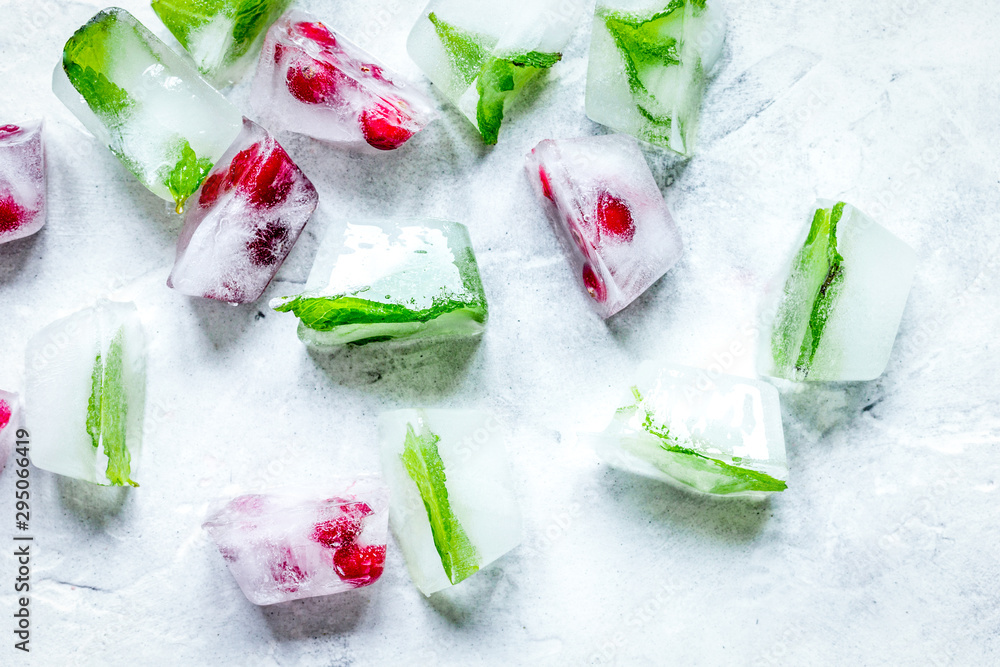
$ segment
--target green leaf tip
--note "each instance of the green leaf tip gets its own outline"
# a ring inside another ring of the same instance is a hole
[[[122,486],[126,485],[139,486],[131,478],[131,459],[126,440],[128,408],[128,398],[124,382],[124,328],[119,328],[112,340],[105,356],[97,354],[92,372],[92,390],[88,402],[86,428],[95,448],[101,447],[108,460],[106,475],[109,485]]]
[[[412,424],[408,423],[403,452],[400,457],[407,472],[418,488],[430,525],[434,543],[449,581],[456,584],[478,571],[480,556],[455,515],[449,502],[444,462],[441,458],[437,446],[440,439],[423,424],[419,435]]]
[[[176,145],[176,161],[174,165],[168,172],[166,168],[161,169],[161,177],[170,194],[174,197],[177,213],[182,213],[184,203],[199,187],[210,171],[213,165],[212,161],[206,158],[199,158],[187,140],[181,138]]]

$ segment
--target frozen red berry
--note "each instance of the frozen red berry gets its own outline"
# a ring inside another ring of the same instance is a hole
[[[635,233],[635,226],[629,206],[621,199],[605,191],[600,194],[597,206],[597,217],[599,226],[602,232],[625,242],[631,242]]]
[[[199,198],[199,206],[203,208],[209,208],[215,204],[220,194],[220,189],[224,184],[226,173],[217,172],[210,175],[206,178],[201,187],[201,192]]]
[[[541,182],[543,195],[549,200],[554,202],[554,197],[549,176],[543,167],[539,166],[539,178]]]
[[[257,266],[269,266],[275,264],[283,254],[282,250],[288,239],[288,231],[286,227],[278,223],[268,222],[265,226],[257,228],[253,237],[246,243],[251,263]]]
[[[315,524],[310,538],[328,548],[338,548],[353,542],[363,529],[363,518],[375,513],[367,503],[347,501],[339,498],[334,498],[327,501],[336,504],[336,518]]]
[[[323,23],[319,22],[298,22],[292,26],[293,33],[312,41],[329,50],[337,49],[337,42],[335,37]]]
[[[18,204],[10,194],[0,193],[0,234],[12,231],[17,229],[28,221],[29,211]]]
[[[585,264],[583,268],[583,278],[584,284],[590,296],[599,302],[604,302],[607,297],[607,292],[606,287],[603,281],[594,270],[590,264]]]
[[[343,580],[350,580],[359,585],[366,585],[372,583],[383,573],[386,550],[385,545],[374,545],[362,546],[352,543],[337,550],[333,556],[334,569]]]
[[[273,207],[283,201],[288,195],[295,180],[296,170],[286,152],[277,144],[265,160],[262,156],[263,150],[260,143],[256,143],[239,153],[231,161],[225,181],[227,189],[237,187],[247,198],[252,205],[263,208]]]
[[[362,63],[359,67],[362,73],[370,76],[380,81],[388,83],[393,83],[389,78],[385,76],[384,70],[378,65],[371,63]]]
[[[21,132],[21,128],[19,126],[11,124],[0,126],[0,140],[9,136],[15,135]]]
[[[271,563],[271,575],[277,586],[286,592],[296,592],[307,577],[306,573],[300,568],[296,561],[291,549],[284,547],[277,556]]]
[[[286,75],[286,82],[289,92],[299,101],[309,104],[322,104],[335,101],[338,97],[340,88],[351,83],[349,79],[332,67],[303,54],[289,65]]]
[[[359,119],[364,137],[368,144],[379,150],[392,150],[398,148],[412,136],[413,132],[403,126],[411,119],[405,113],[392,106],[376,103],[361,112]]]
[[[12,415],[12,411],[8,403],[4,400],[0,400],[0,429],[6,427],[10,420]]]

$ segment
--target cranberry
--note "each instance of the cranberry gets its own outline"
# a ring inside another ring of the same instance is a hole
[[[224,182],[226,174],[223,172],[215,172],[208,176],[201,187],[201,193],[199,197],[199,206],[203,208],[209,208],[215,204],[220,194],[220,189]]]
[[[6,427],[10,420],[12,415],[12,411],[10,407],[6,401],[0,399],[0,429]]]
[[[263,227],[259,227],[255,230],[254,235],[247,243],[247,249],[252,263],[256,266],[270,266],[277,262],[281,250],[288,238],[288,229],[279,223],[269,222]]]
[[[550,180],[548,174],[541,165],[539,168],[539,177],[541,182],[543,195],[549,200],[554,202],[554,198]]]
[[[286,82],[289,92],[299,101],[309,104],[321,104],[334,101],[338,98],[338,90],[341,86],[353,83],[335,68],[304,54],[289,65],[286,75]]]
[[[383,572],[386,549],[385,545],[376,545],[362,546],[352,543],[338,549],[335,553],[333,559],[335,571],[342,579],[351,581],[358,586],[363,586],[375,582]]]
[[[312,540],[332,549],[341,547],[353,542],[363,529],[363,517],[374,514],[373,510],[364,502],[351,502],[340,499],[330,499],[339,504],[336,511],[339,515],[334,519],[322,522],[316,524],[311,535]]]
[[[0,234],[13,231],[25,223],[28,212],[25,208],[19,205],[10,194],[0,194]]]
[[[15,135],[21,132],[21,128],[19,126],[11,124],[0,126],[0,139],[6,138],[6,136],[11,135]]]
[[[597,215],[598,223],[602,231],[625,242],[631,242],[635,233],[635,225],[628,205],[621,199],[605,191],[600,194],[597,206]]]
[[[359,118],[363,134],[368,144],[379,150],[392,150],[398,148],[412,136],[413,132],[401,126],[411,119],[396,107],[376,103],[375,105],[364,110]]]
[[[607,299],[607,291],[604,283],[594,270],[590,264],[585,264],[583,268],[583,280],[586,288],[591,297],[602,303]]]
[[[329,50],[336,49],[337,45],[336,39],[329,29],[323,23],[317,22],[300,22],[292,25],[292,31],[300,36],[315,42]]]

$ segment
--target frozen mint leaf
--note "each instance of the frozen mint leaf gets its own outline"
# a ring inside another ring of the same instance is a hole
[[[219,10],[215,3],[208,0],[154,0],[151,4],[153,10],[168,29],[185,49],[190,49],[190,34],[209,22],[217,14]]]
[[[507,98],[515,91],[520,89],[538,71],[549,68],[561,59],[561,54],[532,51],[503,58],[492,58],[482,67],[477,80],[477,91],[479,95],[477,106],[477,124],[485,144],[492,145],[497,143],[499,131],[504,115],[504,108]]]
[[[205,158],[198,158],[187,140],[181,139],[177,145],[176,161],[173,168],[163,176],[163,169],[160,174],[164,184],[175,200],[178,213],[182,212],[184,203],[188,197],[196,191],[211,169],[213,165],[211,161]]]
[[[412,424],[408,424],[401,459],[408,474],[417,487],[424,505],[432,531],[433,540],[446,574],[452,584],[456,584],[478,571],[480,557],[451,508],[448,497],[447,482],[444,466],[437,447],[440,438],[424,426],[418,436]]]
[[[91,394],[88,400],[88,410],[86,422],[86,428],[91,437],[92,444],[96,449],[100,443],[101,411],[101,391],[103,375],[103,367],[102,358],[99,353],[96,357],[92,372]]]
[[[235,3],[232,15],[235,19],[233,30],[233,45],[231,49],[232,60],[238,59],[247,53],[256,40],[286,9],[291,4],[291,0],[243,0]]]
[[[434,300],[430,308],[414,310],[400,304],[378,302],[351,295],[329,296],[311,296],[307,294],[277,300],[271,304],[273,309],[280,312],[291,312],[299,318],[303,325],[316,331],[330,331],[340,326],[381,323],[396,323],[427,322],[449,312],[461,309],[474,309],[478,304],[443,298]],[[485,303],[481,315],[473,316],[477,321],[486,322]]]
[[[485,41],[481,36],[460,29],[440,19],[435,13],[431,11],[427,18],[432,24],[448,55],[453,67],[460,73],[465,84],[469,85],[475,79],[489,54]]]
[[[105,9],[79,29],[66,43],[63,53],[63,68],[73,86],[82,95],[93,112],[107,122],[113,122],[134,105],[125,91],[109,80],[106,75],[108,54],[114,53],[121,40],[120,31],[116,14]]]
[[[108,460],[106,475],[111,484],[121,486],[125,485],[138,486],[130,477],[130,455],[126,441],[127,416],[128,412],[127,395],[124,380],[124,329],[120,328],[113,338],[108,350],[103,375],[101,391],[101,443]]]
[[[817,352],[843,278],[843,257],[837,249],[837,227],[846,204],[840,202],[831,208],[816,210],[805,242],[793,261],[793,267],[784,287],[784,292],[775,320],[771,343],[773,358],[777,369],[791,369],[803,378],[808,375]]]

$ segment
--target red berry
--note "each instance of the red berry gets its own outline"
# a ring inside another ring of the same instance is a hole
[[[247,243],[247,249],[251,263],[257,266],[269,266],[276,263],[288,238],[288,228],[276,222],[269,222],[263,227],[259,227],[255,230],[254,235]]]
[[[223,184],[226,176],[225,172],[215,172],[208,176],[201,186],[201,193],[199,197],[199,206],[203,208],[208,208],[215,204],[220,194],[220,188]]]
[[[12,415],[12,411],[10,407],[6,401],[0,399],[0,429],[6,427],[10,420]]]
[[[352,543],[337,550],[334,555],[333,560],[335,570],[342,579],[352,581],[357,586],[363,586],[372,583],[379,578],[383,571],[386,551],[385,545],[371,545],[362,547]]]
[[[388,83],[392,83],[390,79],[384,75],[384,71],[380,66],[370,63],[364,63],[359,67],[362,72],[380,81]]]
[[[0,193],[0,234],[13,231],[18,228],[27,221],[26,217],[28,213],[27,209],[19,205],[10,194],[4,194]]]
[[[276,559],[272,561],[270,569],[272,578],[280,589],[288,593],[296,592],[307,577],[306,573],[296,563],[294,555],[289,548],[284,547]]]
[[[553,193],[549,176],[543,167],[539,166],[539,177],[541,182],[543,195],[549,200],[554,202]]]
[[[605,191],[600,194],[597,206],[597,218],[601,230],[625,242],[631,242],[635,232],[635,227],[629,207],[623,200]]]
[[[392,150],[397,148],[407,141],[413,134],[413,132],[401,126],[411,119],[397,108],[376,103],[373,107],[369,107],[362,112],[359,118],[363,134],[367,143],[379,150]]]
[[[274,206],[282,202],[287,198],[294,183],[295,173],[291,162],[284,150],[275,144],[275,148],[263,163],[258,165],[256,170],[248,174],[253,178],[248,182],[246,178],[241,184],[241,189],[249,195],[250,203],[258,207],[266,208]]]
[[[328,49],[333,49],[337,48],[337,43],[336,39],[329,29],[323,23],[317,22],[300,22],[292,25],[292,31],[305,38],[313,41]]]
[[[274,60],[275,64],[280,64],[281,61],[284,54],[285,48],[279,43],[275,43],[274,48]]]
[[[286,82],[289,92],[299,101],[309,104],[320,104],[333,101],[338,97],[338,90],[342,85],[353,83],[335,68],[303,54],[290,65],[286,74]]]
[[[315,524],[310,538],[328,548],[339,548],[352,542],[363,530],[362,518],[374,514],[368,503],[346,501],[339,498],[334,498],[327,501],[339,505],[334,511],[338,514],[336,518]]]
[[[19,126],[11,124],[0,126],[0,139],[4,138],[9,135],[13,135],[18,134],[21,130]]]
[[[585,264],[583,268],[583,280],[586,288],[591,297],[602,303],[607,299],[607,291],[604,283],[594,270],[590,264]]]

